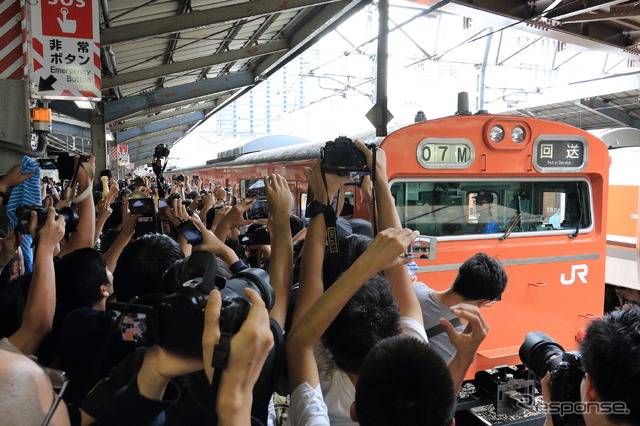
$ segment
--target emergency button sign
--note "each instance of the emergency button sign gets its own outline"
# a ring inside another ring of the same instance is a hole
[[[75,37],[85,39],[93,39],[93,20],[91,3],[87,4],[87,0],[42,0],[42,23],[43,35],[55,37]]]
[[[29,45],[28,73],[32,97],[40,99],[101,100],[101,82],[100,59],[98,0],[39,0],[41,1],[26,2],[28,18],[27,32]]]

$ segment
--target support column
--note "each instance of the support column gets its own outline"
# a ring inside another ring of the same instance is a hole
[[[376,104],[376,136],[387,136],[387,126],[389,119],[387,104],[387,64],[388,60],[389,6],[388,0],[380,0],[378,4],[379,18],[379,26],[377,52],[377,75]]]
[[[106,139],[106,127],[103,113],[104,107],[103,101],[97,104],[97,109],[92,110],[90,118],[91,130],[92,153],[95,157],[96,173],[99,173],[103,170],[108,168],[108,151]]]

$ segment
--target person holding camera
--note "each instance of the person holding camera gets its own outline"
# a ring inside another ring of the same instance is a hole
[[[0,348],[28,355],[35,354],[42,341],[51,330],[53,326],[53,318],[56,306],[56,293],[53,257],[64,234],[65,224],[63,216],[56,217],[55,209],[49,208],[44,226],[38,232],[38,239],[34,261],[34,270],[20,327],[11,335],[0,340]],[[31,212],[31,231],[35,234],[37,219],[36,212]]]
[[[450,308],[460,303],[475,305],[479,308],[488,307],[501,299],[502,294],[506,288],[508,278],[500,261],[483,253],[477,253],[462,264],[454,281],[448,289],[443,291],[435,291],[423,283],[419,282],[414,282],[414,288],[422,309],[424,325],[431,346],[448,362],[455,356],[455,349],[440,322],[440,318],[445,318],[460,332],[464,331],[465,326],[460,319],[450,312]]]
[[[140,368],[131,381],[126,385],[110,400],[101,416],[90,424],[99,425],[153,425],[164,420],[164,411],[178,400],[180,391],[171,382],[172,378],[203,369],[210,381],[216,372],[210,364],[221,338],[219,326],[222,303],[219,291],[213,290],[205,309],[204,331],[202,337],[203,354],[201,358],[180,355],[155,345],[146,351]],[[42,368],[21,354],[0,346],[0,409],[3,424],[54,424],[60,426],[67,426],[71,424],[64,402],[60,403],[67,387],[67,380],[62,372]],[[256,292],[246,289],[246,295],[252,305],[246,320],[238,331],[231,339],[231,349],[227,366],[222,373],[217,398],[211,402],[215,407],[220,425],[249,425],[251,421],[250,411],[253,385],[257,381],[261,367],[273,343],[264,302]]]
[[[572,406],[580,409],[567,414],[583,416],[585,426],[636,426],[640,424],[640,306],[631,308],[613,311],[606,314],[601,318],[593,320],[587,328],[585,336],[580,345],[581,363],[584,374],[579,387],[579,401],[573,401]],[[541,381],[543,398],[548,405],[557,402],[552,399],[556,385],[549,371]],[[549,410],[544,426],[554,426],[554,419]]]

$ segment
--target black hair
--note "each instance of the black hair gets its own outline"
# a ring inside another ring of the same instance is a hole
[[[640,423],[640,306],[634,308],[619,310],[608,313],[601,319],[595,320],[588,326],[585,337],[581,344],[582,364],[586,372],[590,377],[594,388],[600,400],[604,402],[624,402],[629,414],[608,414],[607,418],[614,423],[627,423],[636,425]]]
[[[339,259],[338,270],[336,270],[333,264],[326,254],[323,265],[323,280],[325,290],[331,286],[337,277],[349,268],[362,253],[364,253],[370,244],[372,239],[363,235],[353,234],[346,237],[342,237],[338,238],[339,254],[340,252]]]
[[[160,292],[167,294],[171,294],[176,292],[181,287],[183,283],[195,277],[189,275],[187,265],[190,257],[185,257],[174,262],[163,275]],[[223,260],[216,256],[216,261],[217,271],[216,276],[226,279],[230,278],[232,274],[227,264]]]
[[[343,308],[323,335],[322,342],[331,354],[336,364],[343,370],[354,374],[358,373],[367,354],[372,347],[385,338],[400,334],[400,313],[394,297],[390,290],[388,281],[381,274],[376,274],[360,288]]]
[[[114,274],[114,288],[117,299],[121,302],[125,302],[136,296],[142,296],[160,292],[162,277],[165,271],[176,261],[185,257],[178,243],[165,234],[148,234],[128,244],[123,251],[118,260]]]
[[[450,426],[455,412],[456,398],[453,380],[445,362],[439,354],[425,343],[410,337],[395,336],[381,341],[368,354],[362,366],[356,387],[356,409],[360,425],[371,426],[398,424],[405,426]]]
[[[465,261],[459,269],[458,274],[451,289],[467,300],[473,301],[485,299],[490,300],[499,300],[506,287],[508,278],[502,264],[498,260],[483,253],[477,253]]]
[[[102,299],[103,296],[99,286],[110,284],[106,270],[106,263],[102,254],[98,250],[91,248],[83,248],[74,251],[66,255],[56,263],[55,267],[57,298],[69,311],[82,307],[91,307]]]
[[[209,229],[210,229],[212,225],[215,218],[216,212],[217,209],[213,208],[210,208],[207,212],[205,218],[205,224],[208,230]]]
[[[302,219],[296,215],[292,214],[290,214],[289,223],[290,221],[290,228],[292,237],[293,237],[299,233],[303,228],[304,230],[304,223]]]
[[[118,226],[122,223],[123,211],[123,201],[115,201],[110,204],[112,211],[110,216],[106,220],[104,226],[104,230],[109,230],[114,228]]]

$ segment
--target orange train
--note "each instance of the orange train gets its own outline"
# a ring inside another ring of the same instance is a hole
[[[544,331],[568,350],[577,350],[577,338],[590,319],[603,313],[605,278],[607,200],[610,159],[605,143],[589,133],[561,123],[524,117],[485,115],[459,115],[405,126],[383,138],[367,135],[357,136],[365,142],[376,143],[386,151],[389,177],[398,212],[404,226],[437,239],[437,251],[433,260],[418,257],[418,280],[437,290],[446,289],[452,282],[461,263],[478,251],[501,259],[509,276],[509,282],[501,302],[482,310],[492,330],[481,346],[468,378],[477,371],[503,365],[519,364],[518,350],[526,333],[536,330]],[[214,160],[192,172],[225,186],[249,189],[254,180],[274,172],[285,176],[295,197],[295,214],[304,215],[307,186],[302,169],[319,157],[321,143],[305,143],[298,145]],[[490,233],[478,233],[483,214],[474,201],[479,193],[492,200],[490,213],[497,225]],[[359,189],[353,186],[346,195],[353,201],[355,217],[367,217]]]

